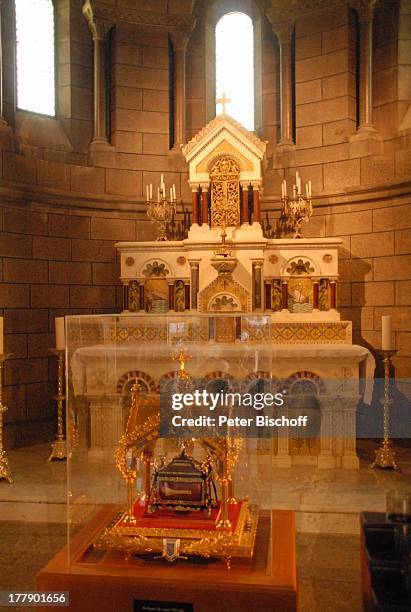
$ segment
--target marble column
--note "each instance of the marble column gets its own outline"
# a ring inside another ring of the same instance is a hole
[[[242,196],[241,217],[241,224],[249,224],[249,187],[248,183],[244,183],[240,186],[242,186]]]
[[[277,453],[273,456],[272,461],[273,467],[286,468],[291,467],[292,463],[292,458],[290,454],[289,443],[289,434],[288,427],[282,427],[278,429],[277,442]],[[285,418],[289,418],[288,408],[284,407],[281,412],[281,415],[284,415]]]
[[[106,42],[108,33],[113,26],[112,22],[102,19],[96,17],[89,1],[83,5],[83,14],[85,17],[92,35],[93,43],[93,75],[94,115],[93,138],[90,144],[90,149],[105,149],[110,147],[107,131],[107,122],[106,118],[107,108],[106,73]]]
[[[352,156],[361,156],[382,152],[382,139],[373,125],[373,25],[374,11],[376,0],[353,0],[349,3],[356,11],[358,15],[360,32],[359,53],[360,57],[359,76],[359,123],[357,131],[350,139]]]
[[[330,281],[330,309],[336,309],[336,282],[337,281],[334,280]]]
[[[354,397],[350,398],[342,398],[343,422],[343,453],[341,461],[341,467],[345,469],[359,469],[359,460],[356,449],[356,414],[359,397]]]
[[[201,219],[202,225],[208,225],[209,208],[208,203],[208,185],[202,185],[201,188]]]
[[[192,222],[193,226],[194,224],[198,225],[199,221],[199,191],[198,187],[192,187]]]
[[[252,218],[253,223],[261,223],[261,216],[260,193],[260,189],[259,185],[253,184],[253,220]]]
[[[195,311],[198,307],[198,301],[199,279],[199,260],[191,260],[189,262],[191,274],[191,309]]]
[[[170,30],[170,35],[173,46],[174,56],[174,129],[173,142],[174,140],[173,150],[180,151],[185,142],[186,124],[186,49],[190,33],[185,29],[176,29]]]
[[[329,396],[321,398],[321,417],[320,440],[320,450],[318,458],[318,467],[326,469],[335,467],[335,459],[333,455],[333,414],[332,405],[335,399]]]
[[[286,282],[282,282],[282,310],[288,310],[288,283]]]
[[[253,310],[258,311],[262,311],[262,293],[263,289],[262,274],[263,260],[256,260],[252,262],[253,280]]]
[[[127,281],[123,281],[123,310],[125,311],[129,309],[129,303],[128,305],[129,299],[129,290],[128,279]]]
[[[313,308],[314,310],[318,310],[319,308],[319,282],[317,281],[313,281]]]

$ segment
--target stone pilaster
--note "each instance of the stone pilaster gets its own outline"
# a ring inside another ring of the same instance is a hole
[[[358,157],[375,154],[379,154],[383,153],[383,142],[381,137],[378,133],[373,124],[373,65],[372,61],[373,53],[373,23],[374,11],[376,0],[351,0],[350,5],[356,10],[359,19],[360,35],[360,42],[359,47],[360,58],[359,83],[360,87],[359,96],[359,125],[356,133],[350,139],[350,153],[351,157]]]
[[[181,147],[185,144],[186,138],[186,50],[192,29],[182,28],[174,28],[170,30],[170,35],[173,46],[174,56],[174,77],[173,81],[174,85],[174,132],[173,139],[174,141],[173,150],[177,152],[181,152]]]
[[[293,120],[293,96],[292,75],[293,71],[292,62],[292,38],[294,30],[294,19],[289,19],[277,22],[275,11],[267,13],[274,32],[279,42],[280,48],[280,111],[281,121],[280,130],[281,134],[280,141],[277,145],[275,160],[276,167],[287,167],[293,164],[295,157],[294,129]]]

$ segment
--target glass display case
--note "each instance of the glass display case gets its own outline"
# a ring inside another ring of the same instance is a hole
[[[68,563],[104,567],[146,563],[158,565],[165,563],[211,564],[225,571],[228,566],[257,564],[270,574],[270,552],[272,495],[271,478],[274,437],[263,435],[264,427],[257,425],[257,415],[262,423],[281,408],[279,382],[274,374],[274,357],[268,332],[269,318],[262,315],[169,315],[140,314],[73,316],[66,318],[66,361],[68,465]],[[271,403],[261,403],[261,396],[271,396]]]

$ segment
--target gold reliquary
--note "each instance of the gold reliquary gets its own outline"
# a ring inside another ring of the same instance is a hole
[[[234,493],[233,473],[242,447],[242,439],[229,435],[223,437],[190,439],[186,442],[176,443],[179,449],[171,460],[166,460],[154,452],[159,437],[160,419],[160,395],[141,396],[139,384],[132,386],[132,399],[129,417],[125,430],[119,441],[115,454],[116,465],[125,482],[127,493],[127,506],[118,510],[104,530],[93,543],[99,549],[123,551],[127,557],[136,556],[151,559],[161,559],[171,562],[181,559],[194,561],[198,559],[224,559],[228,568],[232,559],[251,559],[253,555],[258,519],[258,508],[245,499],[236,499]],[[204,457],[202,461],[195,459],[192,455],[197,449]],[[138,465],[143,466],[144,478],[138,478]],[[136,483],[144,481],[143,490],[137,490]]]

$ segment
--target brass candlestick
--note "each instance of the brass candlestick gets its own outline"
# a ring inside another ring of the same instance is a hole
[[[3,447],[3,414],[7,411],[7,407],[3,403],[2,397],[3,385],[3,375],[4,361],[11,355],[3,353],[4,354],[0,354],[0,479],[5,479],[8,483],[12,484],[14,482],[12,477],[6,452]]]
[[[57,435],[55,440],[52,445],[51,453],[48,459],[49,462],[54,459],[63,460],[67,458],[67,442],[64,435],[63,414],[63,408],[65,399],[64,388],[64,371],[65,351],[63,350],[53,348],[49,351],[57,357],[58,365],[57,394],[54,398],[57,403]]]
[[[390,396],[390,370],[393,356],[397,353],[398,349],[390,349],[386,350],[382,349],[377,352],[382,356],[384,367],[384,387],[383,410],[383,440],[381,446],[375,451],[376,455],[374,462],[371,464],[371,468],[377,467],[383,469],[393,469],[397,471],[401,471],[396,461],[395,452],[392,447],[392,442],[389,437],[389,430],[390,408],[393,402]]]

